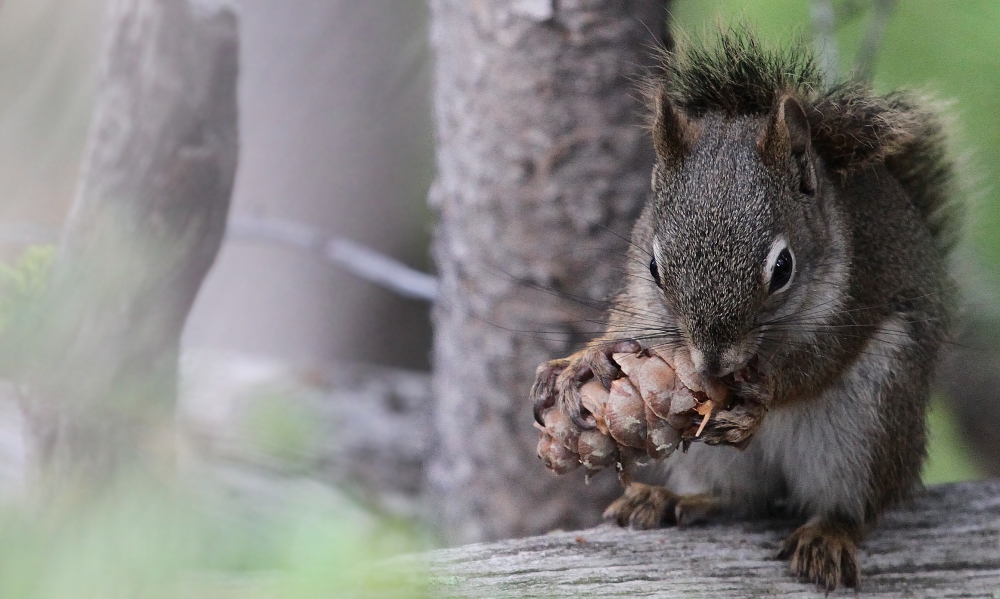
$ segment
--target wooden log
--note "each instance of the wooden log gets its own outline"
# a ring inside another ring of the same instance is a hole
[[[811,585],[797,582],[787,573],[787,563],[774,558],[783,539],[796,525],[789,520],[768,520],[643,531],[636,531],[605,525],[590,529],[436,551],[426,556],[433,577],[431,596],[485,598],[579,598],[644,597],[696,599],[776,596],[811,598],[823,595]],[[861,597],[870,598],[1000,597],[1000,481],[934,486],[920,496],[909,507],[890,512],[861,545],[859,555],[862,568]],[[839,589],[833,596],[854,596],[853,590]]]
[[[150,448],[170,445],[180,336],[191,305],[223,237],[238,154],[236,92],[238,53],[236,18],[231,10],[183,0],[117,0],[111,5],[97,103],[80,184],[44,297],[5,334],[3,365],[26,390],[25,407],[41,469],[58,478],[62,475],[98,485],[124,461],[142,460]]]

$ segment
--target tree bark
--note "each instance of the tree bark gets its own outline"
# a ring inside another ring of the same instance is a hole
[[[232,11],[178,0],[117,0],[112,6],[95,113],[81,181],[44,297],[9,331],[6,350],[16,378],[26,385],[25,411],[37,445],[37,458],[46,478],[99,484],[126,462],[157,458],[157,449],[173,440],[169,433],[175,398],[179,339],[188,311],[223,237],[238,152],[236,85],[238,65],[236,20]]]
[[[465,542],[538,533],[555,528],[592,525],[607,502],[619,491],[611,475],[583,486],[582,475],[555,479],[534,456],[537,438],[527,397],[538,363],[567,353],[598,332],[597,313],[587,308],[609,296],[620,279],[629,227],[647,195],[653,153],[643,129],[636,79],[659,40],[665,5],[654,0],[524,0],[500,3],[433,0],[432,5],[432,42],[436,50],[437,177],[430,199],[440,216],[434,247],[443,298],[435,305],[435,425],[439,444],[428,466],[431,501],[447,542]]]

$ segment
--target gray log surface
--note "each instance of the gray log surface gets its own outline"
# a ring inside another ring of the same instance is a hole
[[[607,525],[591,529],[440,550],[429,555],[434,597],[517,598],[653,597],[662,598],[822,597],[822,593],[788,575],[786,562],[773,559],[784,538],[795,526],[790,520],[740,522],[639,532]],[[862,568],[861,598],[1000,597],[1000,481],[933,486],[907,507],[890,512],[861,545],[859,557]],[[854,591],[842,588],[830,596],[854,596]]]
[[[540,533],[555,526],[576,527],[596,524],[595,516],[617,491],[604,480],[585,488],[579,478],[524,477],[524,473],[538,467],[528,394],[538,363],[569,354],[600,332],[601,311],[582,309],[609,297],[620,280],[628,231],[647,194],[653,157],[635,84],[641,65],[648,62],[664,17],[661,0],[520,0],[516,2],[470,2],[463,0],[432,1],[432,41],[436,52],[437,178],[431,192],[432,205],[441,213],[433,247],[440,274],[440,299],[436,305],[434,424],[439,446],[428,462],[428,485],[440,526],[449,542],[468,542]],[[573,294],[584,301],[566,301]]]

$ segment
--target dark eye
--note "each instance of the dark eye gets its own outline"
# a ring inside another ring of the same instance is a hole
[[[655,258],[650,260],[649,269],[654,281],[659,288],[663,290],[663,285],[660,278],[657,264]]]
[[[781,290],[787,286],[792,276],[794,269],[794,260],[790,251],[786,246],[778,255],[774,263],[770,280],[769,293],[774,293]]]

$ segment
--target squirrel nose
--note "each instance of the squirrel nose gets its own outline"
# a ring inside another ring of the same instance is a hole
[[[691,348],[690,352],[692,365],[697,372],[703,375],[711,377],[719,377],[720,363],[719,353],[715,351],[707,351],[696,348]]]
[[[696,348],[691,348],[690,352],[692,365],[696,371],[705,376],[718,379],[726,376],[741,369],[745,364],[747,360],[732,355],[733,351],[722,352],[715,350],[707,350]]]

